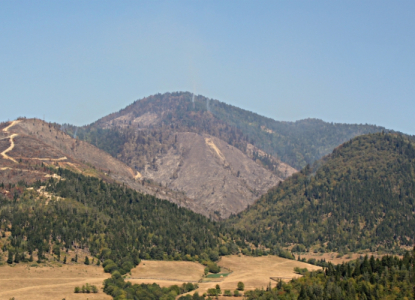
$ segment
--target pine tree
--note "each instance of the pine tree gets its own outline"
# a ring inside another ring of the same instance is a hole
[[[67,260],[67,256],[65,256],[63,262],[63,264],[66,264]]]
[[[85,265],[89,265],[90,264],[88,256],[85,256],[85,260],[84,263]]]
[[[13,262],[13,255],[11,251],[9,249],[8,254],[8,258],[7,262],[8,264],[12,264]]]
[[[19,263],[20,261],[20,257],[19,253],[16,252],[14,261],[15,263]]]

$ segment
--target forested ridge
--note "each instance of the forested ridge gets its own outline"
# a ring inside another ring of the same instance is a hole
[[[414,246],[415,228],[415,149],[411,141],[402,135],[377,133],[357,137],[336,148],[331,155],[316,163],[314,167],[308,166],[261,197],[253,206],[229,220],[230,224],[245,232],[247,241],[268,245],[274,245],[278,243],[293,243],[323,251],[335,251],[343,253],[362,249],[395,251],[403,246]]]
[[[44,184],[46,191],[55,196],[49,200],[39,200],[36,192],[27,188],[19,195],[17,191],[13,200],[0,197],[0,228],[2,232],[11,231],[11,235],[8,239],[9,243],[4,245],[3,251],[8,251],[14,255],[30,255],[36,250],[41,259],[44,253],[51,252],[53,246],[57,245],[63,250],[77,247],[89,250],[92,256],[99,257],[103,261],[110,259],[113,263],[108,268],[110,272],[117,270],[123,275],[143,259],[192,260],[206,262],[218,259],[220,245],[227,245],[230,253],[235,247],[231,234],[224,225],[214,222],[203,216],[164,200],[161,200],[149,195],[143,195],[122,185],[106,183],[99,179],[76,174],[64,169],[57,169],[56,173],[61,179],[50,179],[47,183],[36,182],[35,189]],[[229,243],[223,243],[223,239],[227,239]]]
[[[270,155],[277,157],[294,168],[300,169],[330,153],[338,145],[358,135],[379,132],[386,129],[379,126],[364,124],[350,124],[330,123],[315,119],[307,119],[295,122],[277,121],[231,105],[199,95],[195,96],[187,92],[177,92],[173,93],[157,94],[137,101],[118,112],[109,115],[88,126],[79,129],[79,137],[107,151],[113,155],[122,151],[122,146],[128,141],[113,132],[99,131],[106,122],[111,122],[117,118],[130,114],[134,117],[138,117],[150,112],[159,116],[148,128],[166,131],[181,131],[201,133],[206,133],[217,137],[245,152],[248,143],[253,144]],[[127,129],[135,131],[137,124],[131,123],[114,122],[117,126],[122,124],[123,132]],[[109,136],[115,139],[110,142]],[[267,166],[267,161],[262,162]]]

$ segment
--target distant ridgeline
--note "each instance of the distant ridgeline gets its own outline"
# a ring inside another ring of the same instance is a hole
[[[298,170],[330,153],[335,147],[352,138],[359,135],[384,131],[385,128],[373,125],[329,123],[316,119],[308,119],[295,122],[287,122],[277,121],[237,107],[201,96],[194,96],[186,91],[173,93],[157,94],[137,101],[118,112],[109,115],[88,126],[80,128],[78,132],[79,138],[91,143],[113,155],[117,154],[128,140],[128,136],[136,130],[136,124],[125,124],[121,134],[107,129],[102,130],[105,123],[128,114],[132,114],[137,117],[147,114],[153,114],[158,117],[146,127],[153,130],[161,128],[165,131],[169,130],[186,131],[209,134],[217,137],[245,152],[248,142],[271,155],[275,156]],[[264,159],[263,164],[268,164],[266,157],[259,156],[259,160]],[[68,127],[68,130],[75,132],[75,128]]]
[[[397,250],[404,246],[413,246],[415,242],[415,150],[413,143],[403,135],[376,133],[357,137],[335,149],[332,154],[315,164],[314,169],[308,166],[301,171],[271,190],[245,211],[230,219],[229,223],[246,234],[245,239],[256,244],[273,245],[280,243],[294,243],[307,248],[311,247],[320,251],[336,251],[344,253],[361,249],[380,250]]]

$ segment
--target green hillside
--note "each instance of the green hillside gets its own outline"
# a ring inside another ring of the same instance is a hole
[[[361,249],[397,249],[403,246],[413,246],[415,241],[415,150],[413,145],[407,138],[400,135],[380,133],[360,136],[336,148],[332,154],[317,163],[314,168],[307,167],[264,195],[249,209],[230,219],[230,223],[246,233],[247,240],[266,245],[282,243],[294,243],[308,247],[315,246],[322,251],[355,251]]]
[[[35,184],[36,189],[43,185],[47,192],[65,199],[38,199],[38,195],[33,189],[27,189],[23,186],[7,186],[14,198],[0,197],[0,230],[4,238],[6,231],[11,231],[2,251],[8,251],[11,255],[24,258],[36,251],[40,258],[55,245],[62,250],[78,247],[86,250],[103,261],[110,259],[114,262],[105,268],[112,272],[118,269],[122,275],[139,263],[139,259],[157,259],[209,261],[217,260],[222,238],[230,235],[223,226],[210,220],[203,216],[164,200],[160,200],[150,195],[144,195],[118,184],[108,184],[96,178],[88,177],[58,168],[57,173],[61,180],[51,178],[48,182]],[[232,243],[228,245],[229,253],[236,247]]]

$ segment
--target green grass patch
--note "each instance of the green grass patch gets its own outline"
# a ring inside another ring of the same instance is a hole
[[[207,278],[217,278],[226,277],[231,273],[219,273],[217,274],[210,274],[205,277]]]

